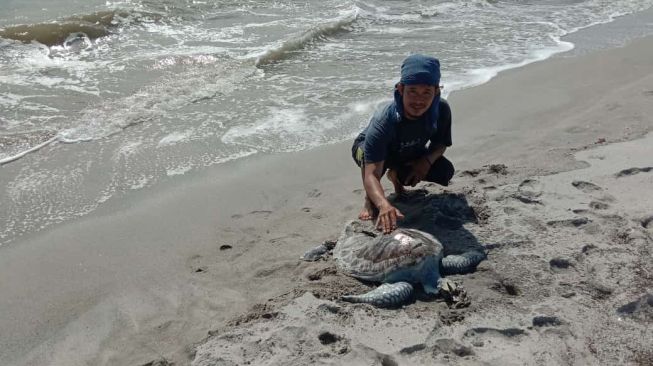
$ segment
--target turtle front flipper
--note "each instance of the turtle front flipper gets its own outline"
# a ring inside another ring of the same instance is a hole
[[[449,255],[443,258],[441,262],[441,273],[444,275],[468,273],[474,271],[477,265],[486,258],[486,254],[478,251],[469,251],[459,255]]]
[[[341,299],[348,302],[357,303],[367,303],[377,307],[388,308],[398,307],[406,303],[411,297],[413,293],[413,286],[407,282],[397,282],[395,283],[385,283],[373,290],[361,295],[344,295]]]
[[[336,241],[328,240],[310,250],[304,253],[300,258],[301,260],[308,261],[316,261],[321,259],[331,251],[336,245]]]

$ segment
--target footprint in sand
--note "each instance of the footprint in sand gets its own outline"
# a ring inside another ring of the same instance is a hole
[[[400,354],[405,355],[410,355],[423,350],[427,347],[424,343],[420,343],[414,345],[402,348],[399,352]]]
[[[453,339],[447,338],[443,338],[436,340],[433,346],[433,354],[439,354],[437,353],[448,354],[453,354],[457,356],[462,357],[473,355],[474,351],[469,347],[462,344]]]
[[[452,309],[448,309],[439,313],[439,319],[443,325],[449,326],[455,323],[463,321],[465,318],[465,313],[461,310]]]
[[[508,174],[508,170],[506,165],[502,164],[492,164],[490,165],[484,166],[487,170],[488,173],[496,174],[501,175],[506,175]]]
[[[609,208],[610,206],[606,203],[598,201],[592,201],[589,203],[589,207],[592,209],[597,210],[605,210]]]
[[[330,332],[326,331],[324,332],[323,332],[318,335],[318,339],[322,345],[327,345],[335,343],[341,340],[341,337]]]
[[[269,242],[271,244],[276,244],[284,241],[288,239],[297,238],[301,237],[301,235],[297,233],[291,233],[291,234],[278,237],[270,239]]]
[[[500,293],[504,293],[511,296],[520,296],[521,291],[517,285],[512,281],[508,279],[502,279],[490,285],[490,289],[491,289]]]
[[[337,352],[338,354],[343,355],[350,352],[350,340],[346,337],[335,334],[328,331],[323,331],[318,335],[318,339],[321,344],[325,346],[330,346],[332,350]]]
[[[379,354],[379,358],[381,366],[397,366],[399,365],[397,361],[391,356],[387,355]]]
[[[322,192],[317,189],[313,189],[307,193],[307,196],[311,198],[316,198],[320,196],[321,196]]]
[[[548,226],[556,228],[565,227],[579,227],[587,224],[591,222],[587,217],[580,217],[578,218],[559,220],[548,221],[547,224]]]
[[[347,205],[342,209],[346,212],[354,210],[360,207],[353,205]]]
[[[602,283],[595,279],[586,282],[586,288],[592,298],[596,300],[603,300],[607,298],[613,294],[614,290],[610,287]]]
[[[651,230],[653,230],[653,215],[651,215],[641,220],[641,226],[646,229]]]
[[[618,103],[610,103],[606,105],[606,108],[608,111],[612,111],[618,109],[622,107],[622,105]]]
[[[293,261],[285,261],[287,262],[282,262],[274,265],[262,268],[258,270],[254,273],[254,278],[264,278],[269,277],[281,271],[289,271],[293,269],[297,266],[297,262]]]
[[[543,189],[542,184],[538,181],[534,179],[526,179],[519,184],[517,191],[513,196],[513,197],[524,203],[531,204],[542,204],[538,199],[543,193]]]
[[[589,193],[602,190],[602,188],[590,182],[582,181],[573,181],[571,184],[576,188],[586,193]]]
[[[633,168],[624,169],[614,175],[618,178],[634,175],[640,173],[645,173],[653,171],[653,167],[645,167],[641,168],[635,167],[631,167]]]
[[[266,218],[273,212],[269,210],[255,210],[250,212],[246,215],[252,215],[261,216],[265,218]],[[235,214],[231,216],[231,218],[236,219],[240,219],[244,217],[244,215],[240,214]]]
[[[141,365],[144,366],[172,366],[175,364],[168,361],[168,360],[164,358],[159,358],[161,359],[154,360],[144,364]]]
[[[523,180],[518,187],[518,191],[523,194],[533,197],[537,197],[541,196],[543,188],[542,189],[542,184],[538,181],[534,179],[528,179]]]
[[[272,211],[268,210],[256,210],[249,212],[249,215],[258,215],[262,216],[266,218],[271,214],[272,214]]]
[[[458,176],[465,177],[474,177],[478,176],[481,172],[481,170],[479,169],[474,169],[470,170],[465,170],[458,173]]]
[[[521,337],[527,334],[523,329],[517,328],[508,328],[502,329],[487,327],[475,327],[467,330],[463,335],[463,340],[469,341],[473,344],[483,344],[485,340],[498,340],[501,342],[512,340],[519,341]]]
[[[337,274],[337,269],[334,267],[325,267],[327,268],[323,268],[316,270],[312,270],[304,276],[310,281],[318,281],[322,279],[323,277],[328,276],[332,276]]]
[[[571,261],[565,258],[559,257],[557,257],[552,259],[549,262],[550,267],[554,272],[558,272],[566,270],[570,267],[574,267]]]
[[[565,324],[563,323],[566,323],[556,316],[535,316],[532,320],[532,325],[535,327],[546,327],[559,326]]]
[[[649,322],[653,321],[653,294],[648,293],[643,295],[639,298],[622,306],[617,309],[617,313],[621,316],[629,317],[635,320],[638,320],[644,322]]]

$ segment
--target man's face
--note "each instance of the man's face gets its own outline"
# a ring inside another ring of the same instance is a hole
[[[439,94],[439,87],[424,84],[408,85],[398,84],[397,87],[399,92],[402,97],[405,117],[409,119],[416,119],[422,116],[430,107],[436,95]]]

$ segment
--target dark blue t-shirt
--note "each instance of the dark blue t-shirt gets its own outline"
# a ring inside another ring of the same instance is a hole
[[[439,145],[452,146],[451,129],[451,110],[445,99],[439,99],[436,124],[428,120],[427,113],[421,118],[417,120],[410,120],[403,117],[401,113],[397,110],[395,101],[390,102],[376,111],[366,129],[357,137],[356,141],[361,142],[364,150],[364,159],[366,163],[372,163],[384,161],[388,164],[401,164],[417,158]]]

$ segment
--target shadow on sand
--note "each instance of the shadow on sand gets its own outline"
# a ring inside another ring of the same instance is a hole
[[[459,254],[471,250],[485,252],[484,248],[474,235],[462,226],[466,223],[479,223],[474,209],[469,205],[465,195],[458,193],[430,193],[423,188],[406,192],[399,196],[391,195],[390,200],[406,217],[398,223],[400,227],[417,229],[430,233],[442,243],[446,255],[453,254]]]

